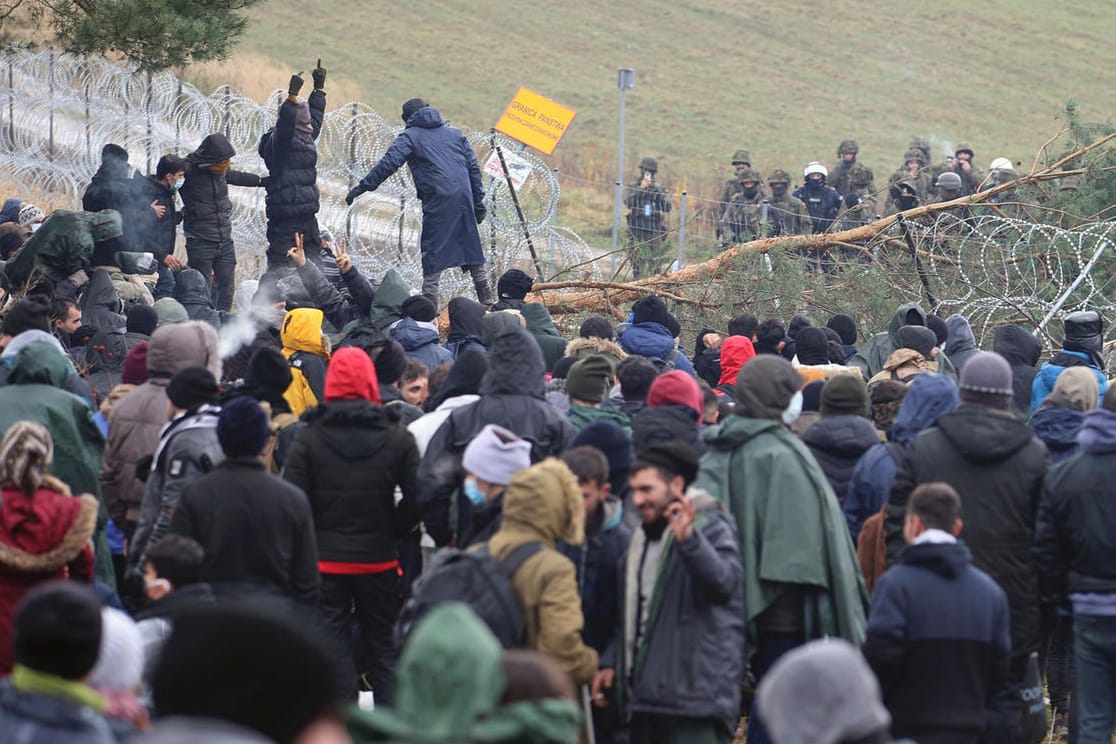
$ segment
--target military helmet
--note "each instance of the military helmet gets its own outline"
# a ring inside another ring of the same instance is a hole
[[[817,161],[809,162],[803,171],[804,177],[808,178],[812,174],[819,174],[823,176],[823,178],[828,176],[828,169],[821,163]]]
[[[735,165],[737,163],[743,163],[750,166],[751,162],[750,152],[748,150],[740,149],[733,153],[731,164]]]
[[[859,187],[865,187],[871,184],[874,179],[874,175],[872,169],[861,164],[857,163],[850,169],[848,174],[849,182],[852,186]]]
[[[658,164],[656,159],[648,156],[641,159],[639,165],[639,169],[648,171],[654,173],[656,173],[658,169]]]
[[[920,137],[914,137],[908,147],[908,149],[915,149],[921,151],[927,163],[929,162],[931,150],[929,142],[925,139]]]
[[[780,169],[776,169],[770,172],[768,179],[768,184],[779,183],[789,184],[791,180],[789,174],[784,170]]]
[[[840,157],[847,153],[850,153],[856,155],[859,149],[858,144],[855,140],[847,139],[842,141],[839,145],[837,152],[838,157]]]
[[[955,156],[963,152],[967,152],[969,154],[970,158],[974,157],[974,153],[972,147],[965,143],[960,143],[955,149]]]
[[[742,170],[738,175],[737,180],[740,182],[753,181],[758,183],[762,183],[762,176],[758,170],[749,167]]]
[[[924,152],[920,149],[912,147],[905,153],[903,161],[904,165],[912,160],[917,161],[920,165],[925,166],[928,164],[927,158]]]
[[[962,181],[960,176],[956,173],[952,171],[948,171],[943,173],[939,176],[935,185],[940,188],[950,191],[959,191],[962,187]]]

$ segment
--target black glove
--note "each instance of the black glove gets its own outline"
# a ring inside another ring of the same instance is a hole
[[[477,203],[475,206],[474,211],[477,224],[481,224],[484,220],[487,214],[487,210],[483,203]]]
[[[857,194],[853,193],[848,193],[845,198],[845,206],[850,209],[860,204],[860,198]]]
[[[289,95],[296,96],[298,95],[304,83],[304,79],[298,74],[293,74],[290,79],[288,90]]]
[[[351,206],[353,203],[360,195],[364,193],[364,189],[358,184],[349,191],[345,198],[346,204]]]
[[[318,65],[312,72],[312,74],[314,89],[319,90],[323,89],[326,78],[327,70],[320,65],[321,59],[318,60]]]

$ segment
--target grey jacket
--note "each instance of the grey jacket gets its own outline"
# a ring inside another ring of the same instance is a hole
[[[191,414],[186,414],[172,422],[162,436],[153,457],[151,468],[145,487],[138,525],[128,554],[127,573],[133,577],[142,574],[148,548],[158,542],[168,531],[183,489],[196,479],[205,475],[225,458],[217,436],[217,425],[220,408],[203,404]]]
[[[733,522],[716,500],[700,490],[691,492],[698,510],[692,538],[679,544],[668,527],[644,633],[631,664],[631,679],[623,680],[626,711],[703,718],[720,718],[733,730],[739,720],[745,624],[742,570]],[[627,555],[621,590],[623,643],[618,644],[621,656],[630,653],[638,593],[635,584],[646,539],[642,529],[634,532]],[[622,658],[616,666],[618,672],[629,666]]]

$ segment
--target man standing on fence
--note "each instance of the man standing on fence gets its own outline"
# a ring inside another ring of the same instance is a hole
[[[405,163],[410,168],[416,191],[423,206],[423,222],[420,245],[423,275],[422,294],[437,305],[441,272],[457,266],[471,274],[478,301],[487,306],[494,303],[484,266],[486,261],[477,227],[486,216],[480,170],[472,147],[460,131],[445,124],[439,112],[421,99],[413,98],[403,104],[402,112],[405,128],[370,172],[347,194],[346,203],[350,205],[364,192],[375,190]]]
[[[672,206],[670,196],[666,189],[654,181],[657,171],[657,159],[644,156],[639,165],[641,173],[640,181],[627,187],[626,205],[630,210],[627,216],[629,231],[629,250],[634,279],[660,272],[665,261],[665,239],[664,214],[671,211]]]
[[[312,73],[314,88],[308,99],[299,99],[298,94],[305,82],[300,75],[292,75],[289,82],[288,95],[280,105],[276,126],[266,132],[261,138],[258,151],[268,168],[266,207],[268,248],[267,259],[269,268],[293,266],[286,254],[295,243],[295,233],[302,234],[305,256],[316,264],[320,264],[321,248],[319,231],[316,215],[319,209],[319,192],[316,181],[317,148],[316,141],[321,131],[326,101],[324,86],[327,71],[319,65]]]
[[[236,254],[232,238],[231,221],[232,205],[228,195],[228,185],[258,187],[263,185],[258,175],[230,169],[231,159],[237,152],[224,134],[214,133],[207,136],[196,150],[187,156],[184,183],[179,193],[183,201],[184,228],[188,266],[201,272],[208,281],[212,274],[216,277],[217,288],[216,309],[227,313],[231,308],[235,283]]]

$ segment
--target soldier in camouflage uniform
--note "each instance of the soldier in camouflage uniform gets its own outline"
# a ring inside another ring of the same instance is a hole
[[[960,176],[962,183],[962,190],[965,195],[969,195],[975,193],[983,180],[984,175],[982,171],[973,161],[974,154],[970,145],[960,143],[955,150],[954,156],[950,162],[950,170]]]
[[[786,171],[777,169],[771,172],[768,178],[768,185],[771,190],[770,199],[763,200],[768,208],[765,216],[761,205],[760,217],[761,233],[765,236],[792,235],[812,235],[812,221],[805,203],[791,195],[789,191],[790,177]]]
[[[857,161],[858,149],[858,143],[854,140],[849,139],[841,142],[837,150],[838,160],[830,170],[831,174],[827,183],[832,187],[843,197],[851,191],[850,174],[852,169],[860,165]],[[875,192],[874,184],[870,181],[867,187],[869,191]],[[867,170],[871,176],[871,169]]]
[[[628,230],[628,247],[634,279],[658,273],[663,269],[667,256],[665,237],[664,214],[671,211],[672,205],[669,192],[654,181],[657,170],[657,159],[644,156],[639,165],[641,173],[640,180],[628,186],[625,202],[630,211],[627,216]]]
[[[843,197],[842,205],[837,217],[837,230],[847,230],[867,224],[876,220],[879,215],[877,198],[873,186],[873,175],[870,168],[858,163],[849,170],[848,177],[849,188],[847,194]]]
[[[926,157],[922,150],[917,148],[912,148],[905,153],[903,166],[889,177],[889,198],[885,206],[884,214],[892,214],[910,207],[898,207],[895,201],[896,193],[895,185],[902,181],[908,181],[915,190],[918,200],[920,204],[932,195],[934,181],[931,174]]]
[[[742,186],[741,173],[752,168],[749,150],[739,149],[732,155],[732,163],[735,173],[734,177],[726,181],[721,199],[720,208],[717,217],[717,237],[725,241],[731,241],[731,235],[722,232],[722,225],[726,222],[733,203],[733,197],[741,192]],[[762,182],[759,189],[762,195]]]
[[[916,182],[905,171],[901,170],[894,173],[889,179],[888,198],[882,215],[887,216],[920,206],[922,202]]]
[[[744,168],[738,174],[740,189],[733,194],[729,203],[725,205],[722,220],[718,226],[718,234],[724,243],[732,244],[750,241],[761,235],[759,220],[764,195],[761,190],[762,175],[753,168]]]

